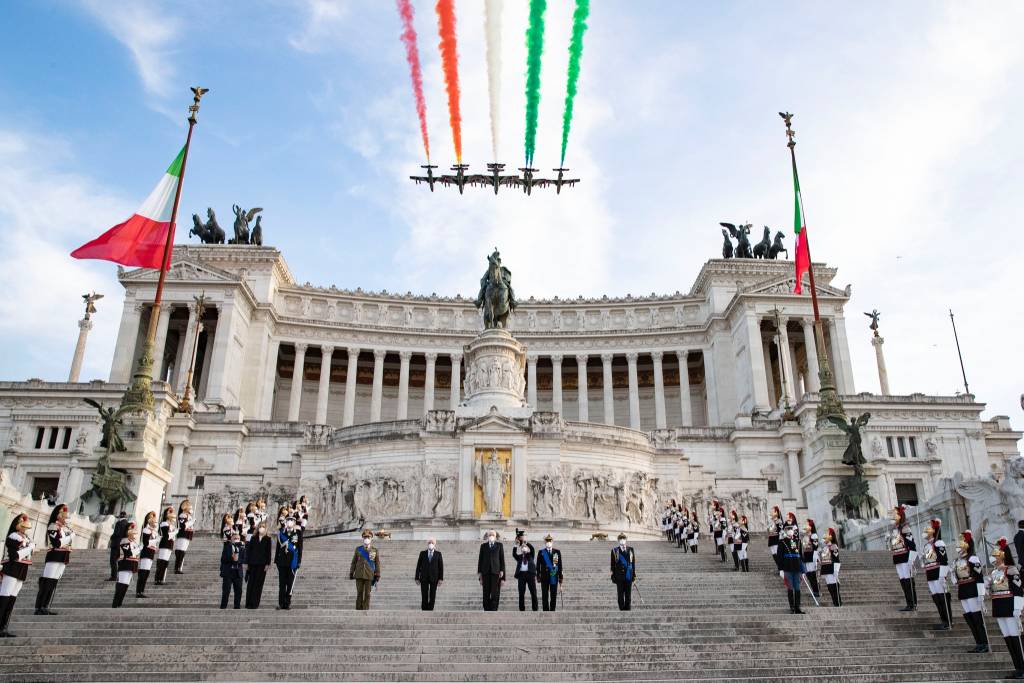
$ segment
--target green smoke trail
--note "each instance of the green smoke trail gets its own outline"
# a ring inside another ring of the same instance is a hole
[[[564,162],[571,123],[573,116],[573,109],[574,99],[577,93],[577,89],[583,45],[583,35],[587,28],[586,21],[589,15],[590,4],[589,0],[576,0],[573,21],[572,35],[569,47],[569,56],[567,83],[567,90],[564,109],[560,167],[564,166]]]
[[[529,22],[526,35],[527,55],[525,149],[526,165],[532,166],[535,148],[540,96],[540,84],[541,58],[543,50],[544,14],[546,7],[546,0],[530,0]]]

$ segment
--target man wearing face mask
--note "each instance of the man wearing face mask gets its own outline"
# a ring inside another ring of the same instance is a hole
[[[481,544],[478,561],[478,576],[483,592],[483,607],[485,611],[497,611],[500,600],[500,589],[505,580],[505,565],[503,548],[502,544],[497,542],[497,535],[494,529],[487,531],[485,543]]]
[[[234,596],[233,601],[234,609],[239,609],[241,605],[241,597],[244,572],[244,565],[246,561],[246,547],[242,544],[240,533],[236,529],[231,535],[230,541],[224,543],[220,563],[220,575],[222,579],[222,591],[220,609],[227,609],[229,595],[233,592]]]
[[[255,532],[246,547],[246,560],[247,566],[245,579],[246,585],[245,608],[254,610],[259,608],[268,566],[271,560],[272,544],[267,532],[266,522],[258,522]]]
[[[797,529],[795,525],[787,525],[779,541],[777,555],[780,576],[784,579],[787,587],[787,595],[790,607],[790,614],[805,614],[800,608],[801,597],[800,586],[804,569],[800,544],[797,534]]]
[[[514,575],[518,582],[519,606],[520,611],[525,611],[525,592],[528,587],[531,597],[532,611],[538,611],[538,605],[536,589],[537,569],[535,549],[526,539],[525,531],[517,529],[516,544],[513,548],[512,553],[516,567]]]
[[[636,558],[634,549],[626,544],[627,538],[624,533],[619,533],[618,538],[619,545],[611,551],[611,577],[617,588],[618,605],[620,610],[625,611],[631,610],[631,592],[636,576]]]
[[[379,580],[381,575],[380,556],[376,548],[372,547],[373,532],[367,529],[362,532],[362,545],[356,548],[350,568],[350,579],[355,580],[357,589],[356,610],[369,610],[371,590]]]
[[[538,570],[541,586],[543,611],[555,611],[559,586],[563,579],[562,573],[563,569],[560,550],[554,548],[553,535],[549,534],[545,537],[545,547],[538,553]]]
[[[279,584],[278,609],[290,610],[292,588],[298,566],[298,533],[293,520],[289,519],[284,522],[278,533],[274,560],[278,570]]]
[[[444,577],[443,559],[441,553],[436,550],[436,541],[433,537],[427,540],[427,549],[420,552],[417,562],[414,580],[421,589],[421,610],[426,611],[433,611],[437,587],[443,583]]]

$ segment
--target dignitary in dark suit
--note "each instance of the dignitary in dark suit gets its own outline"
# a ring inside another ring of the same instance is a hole
[[[538,569],[538,577],[541,587],[543,611],[555,611],[557,599],[558,590],[563,578],[563,566],[560,550],[554,548],[553,536],[549,533],[545,538],[545,547],[539,551],[537,563]]]
[[[436,550],[436,541],[433,537],[427,540],[427,549],[420,552],[417,562],[414,580],[421,589],[421,610],[426,611],[432,611],[434,607],[437,587],[444,581],[444,571],[443,558],[440,552]]]
[[[512,552],[515,563],[514,577],[518,580],[519,610],[525,612],[525,592],[528,587],[531,596],[532,611],[538,611],[538,605],[536,588],[537,576],[537,569],[535,548],[526,539],[525,531],[517,529],[516,543],[513,547]]]
[[[272,558],[272,542],[267,533],[267,526],[265,522],[260,522],[246,546],[246,584],[245,605],[246,609],[259,609],[263,589],[268,567]]]
[[[497,542],[497,536],[496,531],[492,529],[487,532],[485,541],[480,548],[478,563],[478,578],[481,584],[483,593],[483,607],[485,611],[497,611],[499,606],[501,585],[505,582],[505,565],[503,548],[502,544]]]
[[[636,559],[634,549],[626,544],[627,538],[624,533],[619,533],[618,538],[619,545],[611,550],[611,579],[616,584],[619,609],[623,611],[631,611],[631,592],[636,576]]]
[[[230,541],[224,543],[220,563],[220,575],[222,579],[222,591],[220,609],[226,609],[229,596],[233,592],[234,596],[233,603],[234,609],[239,609],[241,605],[242,586],[244,575],[244,566],[246,562],[246,546],[242,543],[240,533],[235,529],[231,534]]]

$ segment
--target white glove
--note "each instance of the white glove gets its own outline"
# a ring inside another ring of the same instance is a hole
[[[780,578],[785,578],[785,572],[781,570],[780,569],[779,574]]]

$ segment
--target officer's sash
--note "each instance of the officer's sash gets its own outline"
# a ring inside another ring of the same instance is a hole
[[[626,557],[626,554],[616,549],[619,564],[623,567],[625,579],[627,582],[633,580],[633,566]]]
[[[546,567],[549,576],[548,581],[549,585],[553,585],[557,583],[557,568],[553,562],[553,553],[551,553],[545,548],[540,553],[540,557]]]
[[[283,529],[279,531],[278,538],[279,544],[285,545],[287,551],[290,555],[290,568],[294,571],[298,568],[298,559],[297,548],[291,540],[291,536]]]
[[[372,573],[376,574],[376,569],[374,561],[370,557],[368,552],[365,547],[359,546],[357,550],[370,567]]]

